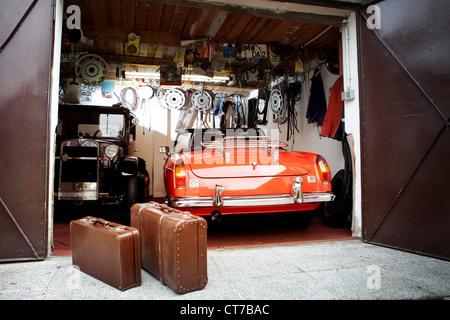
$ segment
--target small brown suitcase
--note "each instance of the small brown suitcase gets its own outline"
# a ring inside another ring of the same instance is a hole
[[[88,216],[82,219],[71,221],[70,228],[72,252],[72,260],[73,264],[79,267],[81,271],[94,277],[114,287],[123,291],[133,287],[141,285],[140,237],[138,229],[111,222],[98,218]]]
[[[202,217],[196,216],[188,212],[184,212],[156,202],[134,204],[131,208],[131,226],[138,229],[141,237],[141,256],[142,268],[146,270],[158,278],[161,282],[180,294],[202,289],[206,286],[208,280],[207,275],[207,223]]]

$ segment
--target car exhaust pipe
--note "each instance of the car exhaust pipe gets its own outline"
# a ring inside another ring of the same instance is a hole
[[[222,216],[221,212],[217,211],[213,211],[211,214],[211,222],[218,222],[216,223],[221,222],[222,218]]]

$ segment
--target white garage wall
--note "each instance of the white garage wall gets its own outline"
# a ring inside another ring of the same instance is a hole
[[[298,151],[306,151],[320,154],[327,160],[333,175],[338,171],[344,167],[342,152],[341,142],[328,138],[319,136],[321,128],[317,126],[317,123],[308,124],[306,115],[309,99],[309,95],[307,91],[310,87],[305,82],[302,86],[301,99],[296,105],[298,126],[299,132],[295,132],[294,136],[290,141],[286,141],[288,124],[287,122],[279,126],[271,121],[272,117],[271,111],[268,116],[269,122],[266,128],[269,130],[275,130],[280,129],[279,136],[279,141],[287,142],[289,146],[289,150]],[[339,76],[333,74],[328,71],[324,65],[321,69],[322,80],[323,80],[325,96],[328,104],[330,90]],[[314,69],[308,74],[312,77]],[[313,69],[316,64],[312,63]]]
[[[343,61],[344,79],[344,90],[353,89],[355,93],[355,99],[346,101],[344,106],[346,118],[346,132],[350,136],[349,143],[354,156],[353,161],[353,208],[352,231],[354,237],[361,237],[362,222],[361,218],[362,214],[362,209],[361,205],[362,201],[361,160],[360,119],[359,85],[358,62],[357,27],[356,15],[353,12],[347,20],[346,26],[342,28],[342,33],[343,53],[344,57]]]

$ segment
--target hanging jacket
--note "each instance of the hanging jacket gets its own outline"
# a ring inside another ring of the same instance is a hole
[[[220,118],[220,128],[223,129],[227,129],[227,115],[229,107],[231,107],[233,110],[234,113],[234,105],[235,105],[232,101],[226,100],[225,100],[222,105],[222,111],[223,113],[221,117]]]
[[[308,120],[308,123],[312,123],[317,122],[317,126],[322,126],[325,117],[327,105],[326,107],[326,101],[324,91],[323,82],[319,68],[314,71],[314,75],[311,81],[311,94],[308,105],[306,116]]]
[[[343,89],[343,77],[339,77],[334,84],[332,88],[327,110],[320,135],[326,137],[335,139],[341,141],[342,139],[342,123],[344,102],[342,99],[341,94],[344,90]]]
[[[243,105],[242,102],[238,101],[234,106],[234,110],[233,123],[235,124],[236,128],[241,128],[241,126],[245,125],[245,117],[243,109]]]
[[[214,103],[213,115],[217,117],[221,117],[224,113],[222,109],[223,104],[224,100],[225,99],[220,98],[216,98],[215,105]]]

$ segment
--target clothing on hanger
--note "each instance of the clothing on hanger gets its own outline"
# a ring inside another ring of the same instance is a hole
[[[319,68],[315,68],[314,75],[311,79],[311,94],[308,105],[306,116],[308,120],[308,123],[312,123],[317,122],[317,126],[322,126],[325,116],[327,108],[326,101],[321,73]]]
[[[326,137],[342,141],[343,124],[342,123],[344,102],[341,97],[341,93],[344,91],[343,86],[343,77],[339,77],[334,84],[332,88],[327,110],[324,120],[322,129],[320,135]]]

